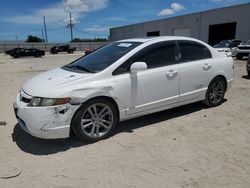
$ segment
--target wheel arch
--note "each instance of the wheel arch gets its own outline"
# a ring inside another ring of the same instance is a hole
[[[226,77],[222,74],[217,74],[219,75],[215,75],[211,81],[210,80],[209,85],[214,79],[219,78],[223,79],[224,82],[226,87],[226,92],[227,90],[227,86],[228,88],[227,84],[228,85]]]
[[[74,112],[74,114],[71,119],[70,125],[70,129],[72,129],[72,127],[75,117],[77,113],[83,105],[84,104],[92,100],[98,99],[102,99],[110,101],[115,106],[117,114],[118,122],[120,121],[120,115],[118,103],[115,100],[115,99],[109,96],[102,95],[100,96],[93,97],[87,100],[82,103],[81,104],[78,109]]]

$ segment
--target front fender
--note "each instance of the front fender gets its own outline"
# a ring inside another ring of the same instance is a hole
[[[92,98],[98,97],[102,96],[111,97],[114,99],[116,99],[112,94],[111,90],[113,90],[113,88],[111,87],[104,87],[102,88],[87,88],[74,90],[69,93],[66,94],[66,95],[71,97],[72,98],[70,103],[74,105],[82,104],[83,103]]]

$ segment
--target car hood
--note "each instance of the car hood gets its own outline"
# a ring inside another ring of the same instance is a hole
[[[230,51],[231,49],[226,47],[222,47],[218,48],[219,47],[215,48],[217,51],[227,51],[225,50]]]
[[[56,87],[64,84],[68,84],[74,81],[81,79],[83,79],[92,75],[94,74],[84,73],[78,73],[65,70],[61,68],[57,68],[45,72],[36,76],[29,80],[23,85],[22,90],[29,95],[34,96],[45,97],[50,96],[50,93],[55,93]]]

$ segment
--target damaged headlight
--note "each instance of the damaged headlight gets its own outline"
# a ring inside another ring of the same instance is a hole
[[[69,102],[70,102],[71,98],[68,97],[64,98],[45,98],[37,97],[33,97],[30,101],[28,105],[28,106],[32,107],[47,106],[52,106],[65,104]]]

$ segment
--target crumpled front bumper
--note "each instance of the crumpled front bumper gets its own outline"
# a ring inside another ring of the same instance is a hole
[[[20,127],[28,133],[36,137],[48,139],[66,138],[69,137],[70,131],[70,126],[71,120],[76,110],[78,109],[79,105],[74,105],[68,104],[55,106],[41,107],[28,107],[26,103],[20,100],[20,93],[16,96],[16,100],[13,105],[14,107],[15,114],[19,123]]]

